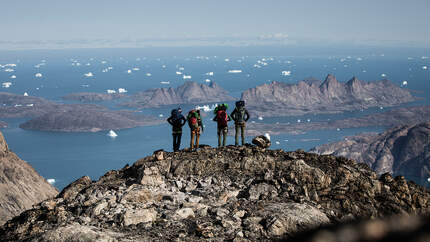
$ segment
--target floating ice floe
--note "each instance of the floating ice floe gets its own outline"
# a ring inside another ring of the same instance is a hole
[[[134,71],[139,71],[141,69],[139,68],[135,67],[131,69]]]
[[[162,65],[163,70],[165,67],[166,69],[166,65]]]
[[[307,122],[310,122],[311,120],[312,119],[307,119]]]
[[[182,75],[182,72],[178,71],[176,71],[176,75]]]
[[[91,64],[92,63],[87,63],[86,66],[90,66]]]
[[[9,63],[11,64],[6,64],[3,66],[8,67],[16,67],[17,65],[13,63]]]
[[[338,131],[340,131],[340,128],[335,129]]]
[[[380,109],[382,110],[384,107],[381,106]]]
[[[227,58],[223,60],[226,62],[229,62],[231,60]]]
[[[423,70],[427,70],[429,68],[427,66],[423,66],[422,68]]]
[[[118,91],[118,93],[127,93],[128,91],[124,88],[119,88]]]
[[[87,88],[91,85],[86,84],[82,84],[84,85],[81,85],[81,87]]]
[[[190,75],[183,75],[183,79],[190,79],[193,77]]]
[[[23,105],[21,104],[15,104],[14,107],[21,107]]]
[[[43,76],[41,73],[37,73],[36,72],[35,77],[40,78]]]
[[[291,71],[282,71],[281,75],[282,74],[284,76],[290,76],[291,75]]]
[[[299,119],[298,118],[297,123],[301,123],[301,119]]]
[[[217,105],[218,104],[213,104],[212,106],[206,105],[200,106],[196,106],[195,109],[198,110],[203,110],[205,112],[210,112],[214,110]]]
[[[10,76],[11,79],[16,79],[16,75],[11,75],[13,76]]]
[[[388,75],[384,74],[381,74],[381,77],[386,77]]]
[[[260,116],[259,115],[258,120],[263,120],[263,118],[264,117]]]
[[[27,92],[24,92],[23,96],[29,96]]]
[[[242,73],[242,70],[229,70],[228,73]]]
[[[85,73],[84,76],[87,77],[93,77],[94,76],[92,72],[87,72],[89,73]]]
[[[108,89],[107,92],[109,94],[115,94],[116,92],[116,90]]]
[[[407,86],[408,84],[408,82],[407,81],[403,81],[402,84],[402,86]]]
[[[106,64],[108,62],[106,61],[101,61],[102,64]]]
[[[255,63],[253,67],[257,68],[261,68],[261,66],[256,64]]]
[[[161,118],[165,116],[163,114],[159,114],[160,119]]]
[[[411,57],[406,58],[409,60],[413,60],[415,58]]]
[[[430,182],[430,177],[426,180],[429,182]]]
[[[57,181],[54,179],[47,179],[47,182],[52,185]]]
[[[364,73],[365,73],[368,71],[366,70],[361,71]]]
[[[357,61],[360,61],[364,60],[360,57],[356,58]]]
[[[276,141],[275,144],[279,145],[281,143],[278,141]]]
[[[212,81],[209,79],[205,79],[205,82],[210,83]]]
[[[421,59],[428,59],[430,57],[424,56],[422,56]]]
[[[184,67],[179,67],[178,69],[181,71],[185,70],[184,69]]]
[[[289,64],[293,63],[291,61],[286,61],[285,63]]]
[[[8,68],[3,71],[7,72],[14,72],[14,69]]]
[[[33,104],[28,104],[25,106],[29,107],[33,107],[35,105]]]
[[[113,68],[114,67],[110,66],[106,68],[109,70],[112,70]]]
[[[215,75],[214,74],[214,72],[207,72],[206,75],[211,76]]]
[[[147,76],[149,77],[153,75],[150,73],[146,73],[146,77]]]
[[[132,72],[132,70],[130,69],[126,71],[128,72],[126,73],[131,74]]]
[[[265,133],[264,135],[270,142],[270,138],[271,138],[269,133]]]
[[[161,81],[160,83],[165,85],[169,85],[170,83],[170,81]]]
[[[103,69],[102,72],[104,73],[108,72],[108,69]]]
[[[13,84],[10,82],[3,82],[2,85],[3,88],[8,88]]]
[[[113,138],[117,137],[118,135],[112,130],[110,130],[107,135],[108,136],[112,137]]]

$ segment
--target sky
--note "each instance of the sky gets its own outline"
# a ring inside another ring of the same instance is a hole
[[[430,0],[363,0],[359,1],[343,0],[246,0],[198,0],[115,0],[85,0],[16,0],[12,1],[0,0],[0,47],[9,44],[35,45],[40,44],[46,45],[89,44],[120,44],[129,41],[166,45],[177,43],[226,43],[247,44],[266,43],[270,44],[331,43],[348,43],[378,45],[391,45],[426,46],[430,45]]]

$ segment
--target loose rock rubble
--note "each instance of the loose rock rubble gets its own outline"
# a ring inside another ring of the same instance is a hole
[[[0,230],[1,241],[24,240],[36,241],[59,240],[148,241],[152,240],[199,241],[205,240],[216,241],[267,241],[290,238],[297,233],[324,225],[359,219],[376,218],[392,214],[418,214],[428,211],[430,204],[430,191],[401,177],[392,178],[388,173],[379,178],[367,165],[359,164],[345,158],[312,154],[301,151],[291,152],[264,149],[256,146],[247,145],[239,147],[231,146],[216,148],[204,146],[195,152],[162,152],[162,157],[155,155],[144,158],[118,171],[109,171],[97,181],[91,181],[89,177],[83,177],[68,186],[54,199],[44,201],[6,223]]]

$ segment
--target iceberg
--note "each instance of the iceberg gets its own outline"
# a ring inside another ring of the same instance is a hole
[[[176,71],[177,76],[178,75],[182,75],[182,72]]]
[[[91,64],[92,63],[87,63],[86,66],[90,66]]]
[[[193,77],[190,75],[183,75],[183,79],[190,79]]]
[[[8,68],[3,71],[7,72],[14,72],[14,69]]]
[[[170,83],[170,81],[161,81],[160,83],[162,84],[169,85]]]
[[[278,141],[276,141],[275,144],[279,145],[281,143]]]
[[[282,71],[281,75],[282,74],[284,76],[290,76],[291,75],[291,71]]]
[[[205,82],[210,83],[212,81],[210,79],[206,79]]]
[[[184,69],[184,67],[179,67],[178,69],[181,71],[185,70]]]
[[[264,117],[260,116],[259,115],[258,120],[263,120],[263,118]]]
[[[270,142],[270,134],[269,133],[265,133],[264,135]]]
[[[113,130],[110,130],[107,135],[108,136],[114,138],[118,136]]]
[[[159,114],[160,119],[161,118],[165,116],[163,114]]]
[[[15,67],[18,65],[11,63],[13,64],[6,64],[3,66],[8,67]]]
[[[228,73],[242,73],[242,70],[229,70]]]
[[[146,77],[147,76],[149,77],[153,75],[150,73],[146,73]]]
[[[16,75],[11,75],[13,76],[10,76],[11,79],[16,79]]]
[[[119,88],[118,91],[118,93],[127,93],[128,91],[124,88]]]
[[[130,69],[128,70],[127,71],[128,74],[132,73],[132,70]]]
[[[217,105],[218,104],[215,104],[210,107],[209,105],[197,106],[194,108],[197,110],[203,110],[205,112],[210,112],[214,110]]]
[[[102,64],[106,64],[108,62],[106,61],[101,61]]]
[[[10,82],[3,82],[2,85],[3,88],[8,88],[13,84]]]
[[[42,75],[41,73],[37,73],[36,72],[35,77],[39,78],[43,76]]]
[[[407,81],[403,81],[401,86],[407,86],[408,84],[408,82]]]
[[[141,69],[139,68],[135,67],[131,69],[134,71],[139,71]]]
[[[114,94],[117,92],[115,90],[109,89],[107,91],[108,94]]]
[[[25,96],[29,96],[27,92],[26,92],[22,95]]]
[[[54,179],[47,179],[47,182],[52,185],[53,184],[57,181]]]
[[[381,77],[386,77],[388,75],[384,74],[381,74]]]
[[[223,60],[226,62],[229,62],[231,60],[227,58]]]
[[[206,75],[211,76],[215,75],[214,74],[214,72],[207,72]]]
[[[84,76],[87,77],[93,77],[94,76],[92,72],[87,72],[89,73],[85,73]]]
[[[29,107],[33,107],[35,105],[33,104],[28,104],[25,106]]]
[[[427,66],[423,66],[422,68],[423,70],[427,70],[429,68]]]

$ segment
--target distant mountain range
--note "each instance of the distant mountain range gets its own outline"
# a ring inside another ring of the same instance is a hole
[[[400,126],[389,130],[380,134],[364,134],[347,138],[343,141],[323,145],[310,150],[318,154],[327,154],[346,157],[368,165],[379,174],[388,172],[396,175],[402,175],[421,184],[429,186],[430,170],[430,121],[418,124],[406,126]]]
[[[323,83],[317,80],[305,81],[301,81],[296,84],[289,84],[278,82],[274,82],[249,89],[243,92],[241,99],[246,101],[249,110],[254,114],[262,116],[290,116],[308,114],[334,113],[378,107],[394,106],[400,104],[410,102],[416,100],[409,91],[398,86],[387,80],[371,82],[361,81],[354,77],[346,83],[338,82],[334,75],[328,75]]]
[[[46,199],[55,197],[59,192],[41,176],[26,162],[20,159],[16,154],[9,150],[8,146],[1,132],[0,133],[0,225],[13,217],[18,215],[25,210],[32,208],[32,205],[40,202]]]

